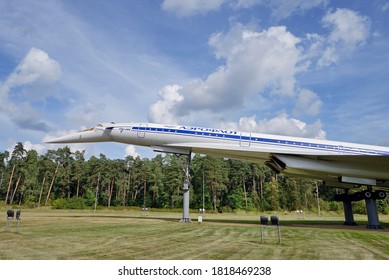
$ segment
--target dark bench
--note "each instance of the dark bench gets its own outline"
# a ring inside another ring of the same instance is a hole
[[[260,220],[261,238],[261,243],[263,243],[264,237],[264,229],[267,228],[277,228],[278,232],[278,242],[280,245],[281,241],[280,225],[278,216],[272,216],[270,217],[270,221],[271,223],[269,225],[269,220],[267,216],[260,216]]]
[[[15,211],[11,209],[10,209],[8,210],[7,211],[7,219],[5,227],[5,230],[8,230],[8,225],[13,221],[17,221],[17,232],[19,232],[21,217],[21,211],[20,209],[16,211],[16,217],[15,215]]]

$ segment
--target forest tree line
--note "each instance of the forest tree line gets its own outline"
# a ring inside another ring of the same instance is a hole
[[[0,152],[0,199],[7,205],[23,205],[27,207],[51,206],[55,208],[83,208],[97,205],[106,207],[127,206],[176,209],[182,207],[182,187],[184,179],[186,159],[175,155],[167,154],[158,154],[152,159],[128,156],[123,159],[110,159],[102,154],[85,159],[85,151],[72,151],[67,147],[47,151],[44,155],[40,155],[34,150],[26,151],[22,143],[17,143],[12,152]],[[338,190],[321,186],[319,182],[314,180],[290,178],[283,176],[275,176],[267,166],[260,164],[209,156],[196,155],[191,159],[190,178],[190,209],[203,208],[217,212],[227,212],[239,210],[254,211],[292,211],[299,210],[318,211],[318,207],[325,211],[342,211],[342,204],[331,200]],[[380,213],[389,213],[388,199],[377,201]],[[358,213],[365,213],[364,202],[355,202],[354,211]]]

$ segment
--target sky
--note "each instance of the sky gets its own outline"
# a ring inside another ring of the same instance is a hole
[[[49,149],[56,149],[62,146],[45,144],[47,140],[96,125],[102,122],[150,122],[201,126],[389,146],[389,0],[310,0],[128,0],[60,1],[0,0],[0,151],[12,151],[17,142],[22,142],[27,150],[34,149],[43,154]],[[87,156],[104,154],[111,158],[123,158],[128,155],[153,158],[153,152],[148,149],[114,143],[71,145],[72,149],[86,150]]]

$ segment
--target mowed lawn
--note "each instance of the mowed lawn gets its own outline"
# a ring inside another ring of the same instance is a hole
[[[337,260],[341,259],[352,260],[389,260],[389,216],[380,215],[381,223],[385,226],[386,230],[365,230],[366,216],[355,215],[355,219],[361,225],[354,227],[341,226],[343,219],[343,215],[327,214],[319,217],[315,215],[299,217],[294,214],[280,214],[282,244],[278,244],[277,230],[273,229],[266,229],[264,243],[260,242],[259,214],[204,214],[202,223],[197,223],[197,214],[192,215],[192,223],[179,224],[181,213],[166,213],[156,212],[99,210],[95,213],[88,210],[81,211],[38,209],[22,209],[20,233],[16,233],[16,222],[12,223],[6,232],[2,226],[0,233],[0,259],[5,260],[9,259],[26,260],[59,259],[73,260],[78,259],[117,259],[141,260],[170,259],[186,260],[191,259],[206,260],[210,259],[223,260],[229,259],[244,260],[266,259],[273,260]],[[3,227],[6,220],[6,210],[2,209],[3,215]]]

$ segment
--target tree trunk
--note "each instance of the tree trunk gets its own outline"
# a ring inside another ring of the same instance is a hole
[[[12,184],[13,176],[16,165],[16,163],[14,163],[10,178],[8,186],[7,191],[5,202],[5,207],[7,204],[8,198],[10,190],[10,188]]]
[[[18,205],[20,206],[24,195],[25,186],[23,184],[21,187],[21,191],[19,199],[19,201]]]
[[[217,194],[215,188],[213,191],[213,199],[214,211],[218,210],[217,209]]]
[[[17,180],[15,188],[11,197],[10,203],[12,206],[13,200],[17,190],[20,183],[21,177],[21,175],[19,175],[18,180]]]
[[[98,174],[96,189],[95,200],[94,212],[96,212],[97,205],[98,201],[98,194],[99,190],[100,178],[100,171]]]
[[[69,200],[71,196],[70,181],[70,176],[68,173],[67,178],[67,184],[68,194],[68,198]],[[69,167],[65,168],[68,169],[68,168]]]
[[[53,177],[50,185],[46,200],[45,201],[45,207],[47,204],[48,200],[50,196],[51,191],[56,177],[58,171],[60,166],[60,163],[58,163]]]
[[[127,199],[127,191],[130,192],[131,176],[131,174],[130,169],[128,175],[127,183],[124,190],[123,199],[123,206],[126,206],[127,204],[126,197]]]
[[[254,173],[252,179],[253,185],[252,190],[253,192],[256,191],[256,177]]]
[[[79,175],[78,175],[77,186],[76,193],[76,197],[80,196],[79,195],[79,191],[80,183],[81,176]]]
[[[248,206],[247,201],[247,195],[245,183],[245,178],[243,175],[243,187],[244,191],[245,203],[246,211]]]
[[[155,207],[155,203],[157,196],[157,194],[155,190],[156,188],[156,186],[154,186],[152,199],[152,203],[151,207]]]
[[[126,186],[124,186],[123,191],[122,205],[125,206],[126,206]]]
[[[108,186],[108,207],[110,207],[111,203],[111,202],[113,191],[115,178],[113,177],[111,180],[110,184]]]
[[[134,192],[132,197],[134,198],[132,198],[134,202],[135,201],[136,201],[138,193],[138,191],[136,188],[135,193]]]
[[[46,174],[45,174],[43,179],[41,188],[40,193],[38,204],[38,209],[40,206],[41,200],[43,192],[45,182],[46,178]]]
[[[143,207],[146,207],[146,181],[144,181],[143,192],[144,190],[144,198]]]
[[[111,190],[110,192],[111,186],[111,181],[108,185],[108,203],[107,207],[109,208],[110,207],[111,199]]]

